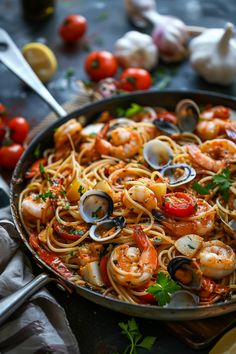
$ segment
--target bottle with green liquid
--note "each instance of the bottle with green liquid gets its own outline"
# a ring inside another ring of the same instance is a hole
[[[44,20],[48,17],[54,13],[55,1],[56,0],[22,0],[22,4],[23,12],[24,16],[29,20],[34,21],[40,21]]]

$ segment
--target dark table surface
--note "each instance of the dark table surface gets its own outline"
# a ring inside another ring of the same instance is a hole
[[[59,63],[57,74],[47,86],[58,102],[63,103],[71,99],[75,93],[73,86],[68,87],[66,76],[69,68],[74,70],[74,79],[87,79],[83,69],[83,62],[88,50],[101,49],[113,50],[115,40],[134,27],[128,21],[124,13],[122,0],[61,0],[57,2],[56,13],[48,21],[39,23],[29,23],[23,19],[20,8],[20,1],[14,0],[0,0],[0,26],[7,30],[20,48],[28,42],[40,41],[50,46],[56,55]],[[122,353],[127,344],[127,340],[121,335],[118,323],[127,321],[129,317],[103,308],[75,295],[69,295],[61,291],[53,284],[48,288],[65,309],[72,329],[78,340],[81,354],[109,354],[117,352]],[[223,27],[227,21],[235,23],[236,7],[236,0],[158,0],[159,13],[175,15],[190,25],[199,25],[209,27]],[[49,107],[39,98],[22,84],[16,77],[0,64],[0,101],[7,106],[11,115],[24,115],[29,121],[32,128],[44,117],[50,112]],[[171,73],[171,79],[168,88],[175,89],[200,89],[224,93],[232,96],[236,96],[236,83],[227,87],[212,85],[201,80],[193,71],[187,60],[177,65],[164,65],[167,71]],[[162,322],[143,319],[136,319],[141,331],[145,335],[157,336],[157,340],[151,352],[161,354],[171,354],[176,351],[183,354],[197,353],[188,347],[166,329]],[[67,14],[80,13],[88,19],[89,27],[86,37],[86,44],[68,48],[62,42],[57,33],[58,26]],[[200,354],[209,353],[209,349],[197,351]]]

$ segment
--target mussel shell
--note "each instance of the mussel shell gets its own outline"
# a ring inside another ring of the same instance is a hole
[[[193,132],[195,129],[199,118],[200,112],[198,105],[193,101],[189,99],[184,99],[179,102],[176,107],[176,111],[177,121],[178,126],[182,132]]]
[[[201,285],[202,275],[199,265],[190,258],[181,256],[178,256],[174,258],[169,262],[167,269],[172,279],[174,280],[185,289],[200,289]],[[192,275],[192,280],[188,283],[184,283],[179,280],[176,276],[176,272],[181,269],[182,272],[186,271],[187,272],[191,271]]]
[[[160,172],[163,177],[168,177],[169,181],[169,185],[175,187],[182,185],[189,182],[195,178],[196,177],[196,173],[195,169],[190,166],[186,164],[173,164],[175,165],[170,165],[163,168]],[[174,175],[174,171],[177,169],[181,169],[184,170],[183,174],[178,178],[176,179]]]
[[[143,156],[145,160],[152,168],[156,170],[160,170],[164,168],[166,166],[170,164],[173,158],[173,153],[168,144],[156,139],[154,139],[144,144],[143,149]]]
[[[165,306],[165,307],[170,308],[183,308],[196,306],[198,305],[200,301],[199,296],[190,292],[186,290],[180,290],[175,292],[171,295],[171,297],[170,302],[166,305]]]
[[[111,197],[106,193],[102,191],[96,190],[90,190],[83,194],[83,195],[80,200],[80,214],[84,221],[88,222],[89,223],[95,223],[103,220],[109,217],[113,212],[113,201]]]
[[[96,224],[97,225],[92,225],[89,231],[89,234],[92,239],[98,242],[104,242],[110,240],[114,238],[120,233],[122,229],[125,225],[125,219],[123,216],[119,216],[112,219],[106,219]],[[115,228],[110,236],[102,237],[102,233],[106,233],[113,228]]]
[[[153,123],[158,129],[159,130],[165,133],[165,134],[172,135],[180,133],[180,129],[174,124],[167,121],[163,119],[155,119],[153,122]]]

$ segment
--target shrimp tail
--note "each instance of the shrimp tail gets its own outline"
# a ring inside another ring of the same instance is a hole
[[[95,141],[95,146],[94,144],[95,150],[96,150],[101,154],[109,154],[111,149],[111,145],[107,140],[106,142],[105,138],[109,129],[109,122],[104,125],[104,126],[98,134]]]
[[[141,225],[134,225],[133,228],[133,237],[136,243],[139,248],[139,249],[143,250],[148,248],[150,244],[150,242],[148,238],[142,228]]]

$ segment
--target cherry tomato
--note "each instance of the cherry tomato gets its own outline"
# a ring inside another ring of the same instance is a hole
[[[67,42],[75,42],[77,41],[83,36],[87,29],[87,20],[82,16],[78,14],[74,14],[66,17],[61,25],[59,29],[59,33],[62,38]]]
[[[23,143],[27,136],[29,131],[29,125],[25,118],[21,117],[15,117],[8,122],[8,127],[10,130],[10,137],[14,142],[19,143]]]
[[[107,268],[108,256],[107,257],[106,255],[102,257],[100,263],[100,269],[102,277],[102,278],[104,282],[107,287],[110,287],[111,285],[107,272]]]
[[[118,66],[117,60],[116,59],[113,54],[107,51],[95,51],[88,54],[88,55],[85,60],[85,70],[92,80],[97,81],[98,81],[105,78],[114,76],[116,73]]]
[[[22,145],[18,144],[13,144],[6,146],[2,146],[0,149],[0,166],[4,167],[5,168],[10,169],[14,168],[17,162],[24,151],[24,149]]]
[[[74,229],[73,231],[70,227],[66,227],[66,226],[61,224],[57,221],[54,221],[53,226],[54,231],[62,238],[65,240],[70,241],[76,241],[82,237],[83,233],[79,234],[73,234],[72,232],[76,230]]]
[[[2,119],[0,117],[0,142],[2,142],[5,136],[6,132],[6,127]]]
[[[165,213],[171,216],[180,217],[187,217],[195,213],[196,209],[196,199],[192,196],[186,193],[180,192],[177,192],[173,193],[167,193],[163,198],[163,206]]]
[[[1,102],[0,104],[0,116],[5,115],[6,115],[6,108]]]
[[[128,68],[123,71],[123,72],[120,77],[119,82],[119,88],[128,91],[145,90],[151,87],[152,81],[151,76],[147,70],[138,68]]]
[[[153,284],[154,284],[154,281],[152,280],[150,280],[143,286],[136,289],[139,291],[145,292],[145,294],[138,297],[138,299],[139,299],[141,303],[145,303],[145,304],[147,303],[152,304],[157,302],[157,301],[154,296],[154,295],[147,292],[146,291],[147,288]]]
[[[35,176],[37,174],[39,174],[40,170],[40,165],[46,166],[45,165],[47,164],[47,160],[43,158],[41,159],[40,159],[34,162],[26,172],[25,174],[25,178],[31,178]]]

